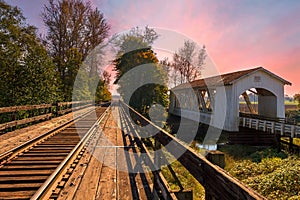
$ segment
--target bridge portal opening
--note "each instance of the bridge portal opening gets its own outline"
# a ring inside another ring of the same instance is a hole
[[[262,88],[250,88],[242,93],[239,97],[239,108],[240,116],[249,114],[254,115],[260,116],[261,117],[276,118],[277,116],[277,96],[270,91]]]

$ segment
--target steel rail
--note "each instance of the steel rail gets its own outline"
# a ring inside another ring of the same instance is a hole
[[[42,199],[49,191],[59,176],[63,171],[67,169],[68,165],[74,160],[77,155],[77,153],[81,151],[85,145],[92,136],[99,126],[100,123],[104,118],[108,112],[108,109],[110,109],[110,105],[105,111],[92,126],[89,130],[74,148],[62,162],[56,169],[48,178],[44,183],[38,190],[31,198],[31,200],[35,200]]]

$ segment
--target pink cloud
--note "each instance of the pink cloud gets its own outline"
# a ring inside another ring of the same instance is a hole
[[[300,15],[298,11],[300,6],[292,6],[285,8],[280,8],[284,5],[280,3],[270,6],[267,2],[257,1],[256,5],[238,1],[234,5],[227,0],[214,2],[210,1],[181,1],[177,0],[171,1],[155,1],[140,1],[132,3],[115,4],[110,1],[105,2],[101,5],[109,4],[111,10],[107,10],[107,17],[113,28],[112,32],[117,32],[137,26],[150,26],[171,29],[182,33],[188,36],[200,44],[205,44],[211,57],[222,72],[234,71],[261,65],[292,82],[294,86],[287,88],[286,91],[291,94],[299,91],[300,80],[294,75],[300,73],[300,68],[298,67],[300,55],[299,46],[297,41],[300,35],[300,24],[296,20],[300,18]]]

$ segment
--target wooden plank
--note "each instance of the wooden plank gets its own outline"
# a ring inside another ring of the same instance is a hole
[[[70,112],[79,110],[87,107],[93,105],[91,104],[84,104],[86,105],[76,107],[68,108],[63,110],[59,110],[57,113],[60,115],[65,114]]]
[[[129,142],[131,143],[135,142],[139,147],[144,155],[142,159],[145,164],[144,166],[139,163],[141,166],[139,167],[146,173],[141,173],[137,174],[138,178],[135,178],[135,186],[139,189],[140,193],[139,195],[143,198],[150,198],[150,199],[154,198],[154,194],[155,192],[153,186],[149,187],[151,182],[149,176],[149,175],[144,168],[146,165],[151,168],[149,169],[154,169],[154,160],[152,160],[150,154],[145,145],[141,140],[140,136],[138,134],[134,129],[132,125],[133,124],[128,121],[128,118],[125,113],[124,111],[123,113],[124,117],[123,118],[124,127],[126,127],[128,131],[128,132],[123,133],[130,137],[135,138],[134,141]],[[155,183],[161,191],[164,198],[165,199],[177,199],[175,195],[176,194],[170,193],[170,188],[167,182],[160,171],[151,171],[154,176],[154,181]],[[135,166],[132,162],[131,166]],[[138,156],[140,159],[140,152]],[[139,161],[137,160],[134,162],[136,163]],[[141,177],[142,174],[146,176]],[[134,199],[140,198],[139,196]],[[151,194],[151,190],[153,191]],[[128,163],[128,158],[127,161]]]
[[[7,128],[13,127],[19,125],[21,125],[33,122],[40,120],[42,120],[50,118],[52,115],[52,113],[48,113],[48,114],[41,115],[33,117],[20,120],[17,120],[9,122],[2,124],[0,124],[0,130],[3,130]]]
[[[66,102],[59,102],[57,105],[61,107],[62,106],[70,105],[77,104],[82,104],[94,102],[92,100],[88,100],[86,101],[80,101]]]
[[[226,171],[215,165],[211,163],[204,157],[195,152],[190,148],[184,145],[176,138],[163,130],[159,128],[151,122],[136,112],[137,111],[131,110],[134,112],[146,121],[161,130],[158,134],[155,135],[155,139],[165,146],[166,150],[173,155],[177,155],[179,151],[180,152],[184,152],[178,159],[179,162],[197,179],[199,183],[203,185],[206,191],[206,198],[213,199],[222,199],[226,200],[237,199],[244,199],[248,200],[253,199],[267,199],[259,194],[236,179],[228,174]]]
[[[102,163],[96,158],[94,157],[98,156],[101,158],[102,155],[104,157],[104,151],[100,151],[104,149],[96,149],[94,153],[92,154],[95,155],[91,157],[87,167],[84,173],[80,183],[75,194],[74,199],[95,199],[99,180],[100,178],[102,167]]]
[[[68,109],[61,110],[57,112],[59,115],[64,115],[62,114],[68,113],[72,111],[72,108],[68,108]]]
[[[117,151],[117,158],[116,156],[117,162],[117,198],[120,199],[133,199],[133,196],[131,191],[130,182],[130,176],[134,175],[133,174],[129,174],[127,163],[127,159],[129,152],[123,148],[124,149],[118,148]],[[129,138],[118,128],[116,128],[116,145],[119,146],[129,146],[130,144]],[[120,110],[113,106],[112,110],[113,114],[116,118],[118,120],[120,120],[119,111]],[[114,127],[118,127],[118,122],[120,125],[120,122],[114,121],[113,125]]]
[[[0,108],[0,113],[14,112],[24,110],[31,110],[36,109],[47,108],[52,107],[52,104],[41,104],[39,105],[29,105],[19,106],[3,107]]]
[[[9,176],[13,175],[14,176],[18,176],[18,175],[22,176],[26,175],[27,176],[31,176],[32,174],[39,175],[49,175],[55,170],[39,170],[23,171],[14,171],[0,170],[0,176]]]
[[[27,200],[35,193],[35,190],[28,190],[30,191],[22,190],[24,191],[20,190],[22,191],[10,191],[12,192],[6,191],[0,191],[0,197],[1,199],[18,200],[28,199]]]
[[[113,121],[112,115],[110,115],[103,133],[103,138],[108,138],[98,145],[103,147],[97,148],[98,151],[103,150],[101,151],[105,153],[103,162],[102,160],[103,165],[102,167],[100,179],[98,185],[97,194],[96,198],[99,199],[117,199],[117,175],[116,162],[117,164],[116,156],[117,156],[116,152],[116,148],[117,144],[116,131],[114,120]]]
[[[58,199],[59,200],[71,200],[75,199],[75,195],[80,184],[83,176],[92,156],[93,155],[86,151],[80,160],[78,164],[69,178],[63,189],[60,193]]]
[[[5,190],[14,189],[18,189],[22,190],[20,189],[33,188],[38,188],[43,184],[41,183],[15,183],[11,184],[0,184],[0,188]]]

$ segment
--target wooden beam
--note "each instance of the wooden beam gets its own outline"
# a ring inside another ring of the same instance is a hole
[[[207,91],[209,103],[207,106],[209,106],[207,108],[212,110],[214,106],[214,98],[211,94],[210,90],[208,88]]]
[[[13,127],[19,125],[21,125],[36,121],[41,120],[47,119],[51,117],[52,115],[52,113],[48,113],[50,114],[46,114],[38,116],[33,117],[20,120],[13,121],[2,124],[0,124],[0,130],[4,130],[4,129]]]
[[[52,107],[52,104],[43,104],[39,105],[29,105],[19,106],[3,107],[0,108],[0,113],[4,113],[13,112],[24,110],[31,110],[36,109],[47,108]]]
[[[204,112],[208,112],[208,110],[206,106],[206,102],[205,102],[204,98],[206,91],[205,90],[201,90],[200,93],[200,97],[199,95],[200,98],[201,106]]]
[[[256,114],[255,109],[254,111],[253,105],[252,105],[248,95],[245,91],[242,95],[243,96],[245,101],[246,101],[247,106],[251,114]]]

